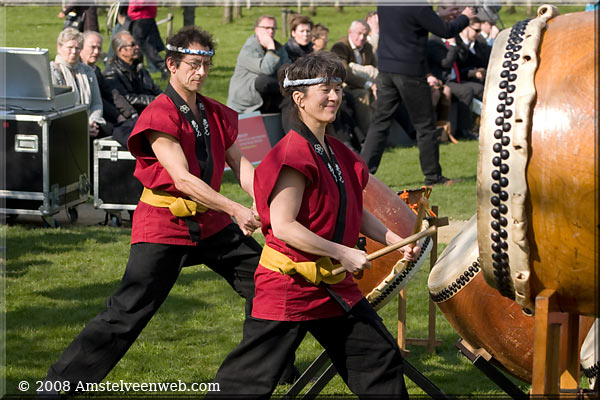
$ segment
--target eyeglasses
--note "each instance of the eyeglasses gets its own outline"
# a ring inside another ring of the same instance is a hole
[[[256,26],[259,28],[275,31],[277,29],[276,27],[264,26],[258,25],[260,26]]]
[[[211,68],[213,64],[210,61],[206,62],[197,63],[193,63],[183,60],[181,61],[188,65],[195,71],[199,71],[201,67],[204,67],[205,70],[207,70]]]
[[[477,33],[480,33],[481,31],[481,29],[477,29],[470,27],[471,29]]]
[[[131,42],[133,43],[130,43],[126,45],[121,46],[122,48],[131,47],[135,47],[140,45],[136,42]]]

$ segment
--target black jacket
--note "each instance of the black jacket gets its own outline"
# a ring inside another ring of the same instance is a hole
[[[447,38],[455,36],[470,23],[467,16],[461,15],[450,22],[445,22],[436,14],[431,6],[390,6],[380,5],[377,7],[379,19],[380,34],[377,54],[379,71],[399,74],[416,77],[425,76],[427,71],[426,60],[426,51],[429,32],[441,37]]]
[[[452,73],[453,63],[456,62],[458,67],[460,63],[466,62],[467,53],[461,52],[459,46],[446,46],[444,39],[441,38],[435,35],[430,35],[427,45],[427,56],[428,72],[433,74],[437,78],[441,80],[445,83],[449,81]]]
[[[305,46],[301,46],[296,42],[294,38],[290,37],[284,46],[284,47],[287,52],[291,62],[295,61],[299,58],[303,56],[312,52],[313,50],[313,44],[311,43]]]
[[[108,84],[127,100],[127,104],[121,104],[113,97],[115,104],[121,113],[126,118],[130,118],[132,114],[139,114],[158,95],[162,93],[161,89],[153,81],[148,71],[144,68],[142,63],[133,64],[131,66],[115,56],[106,66],[104,74],[106,80]]]

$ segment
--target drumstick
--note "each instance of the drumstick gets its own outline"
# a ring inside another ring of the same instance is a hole
[[[425,230],[409,236],[402,240],[372,253],[367,255],[367,260],[370,261],[387,254],[400,248],[406,245],[417,241],[426,236],[432,235],[436,232],[437,228],[436,223]],[[332,275],[337,275],[346,271],[343,267],[338,267],[332,271]]]

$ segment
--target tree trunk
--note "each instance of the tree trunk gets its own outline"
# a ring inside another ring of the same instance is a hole
[[[509,5],[511,6],[507,6],[506,11],[507,14],[515,14],[516,12],[515,6],[513,5]]]
[[[317,13],[317,9],[314,0],[311,0],[310,3],[309,10],[308,12],[310,16],[316,16]]]
[[[336,11],[341,13],[342,11],[343,13],[343,6],[341,5],[340,4],[339,0],[336,0],[334,4],[334,6]]]
[[[225,0],[224,11],[222,22],[224,24],[230,24],[232,21],[232,6],[229,0]]]
[[[183,6],[183,26],[191,26],[195,25],[195,6]]]
[[[238,19],[242,17],[242,7],[238,5],[234,5],[233,8],[233,19]]]

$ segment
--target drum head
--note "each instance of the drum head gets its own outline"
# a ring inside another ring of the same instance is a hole
[[[428,286],[433,300],[437,302],[444,301],[450,298],[460,291],[475,275],[479,273],[478,258],[479,254],[477,240],[477,219],[475,214],[467,223],[461,232],[458,233],[449,243],[440,256],[432,269],[428,279]]]

